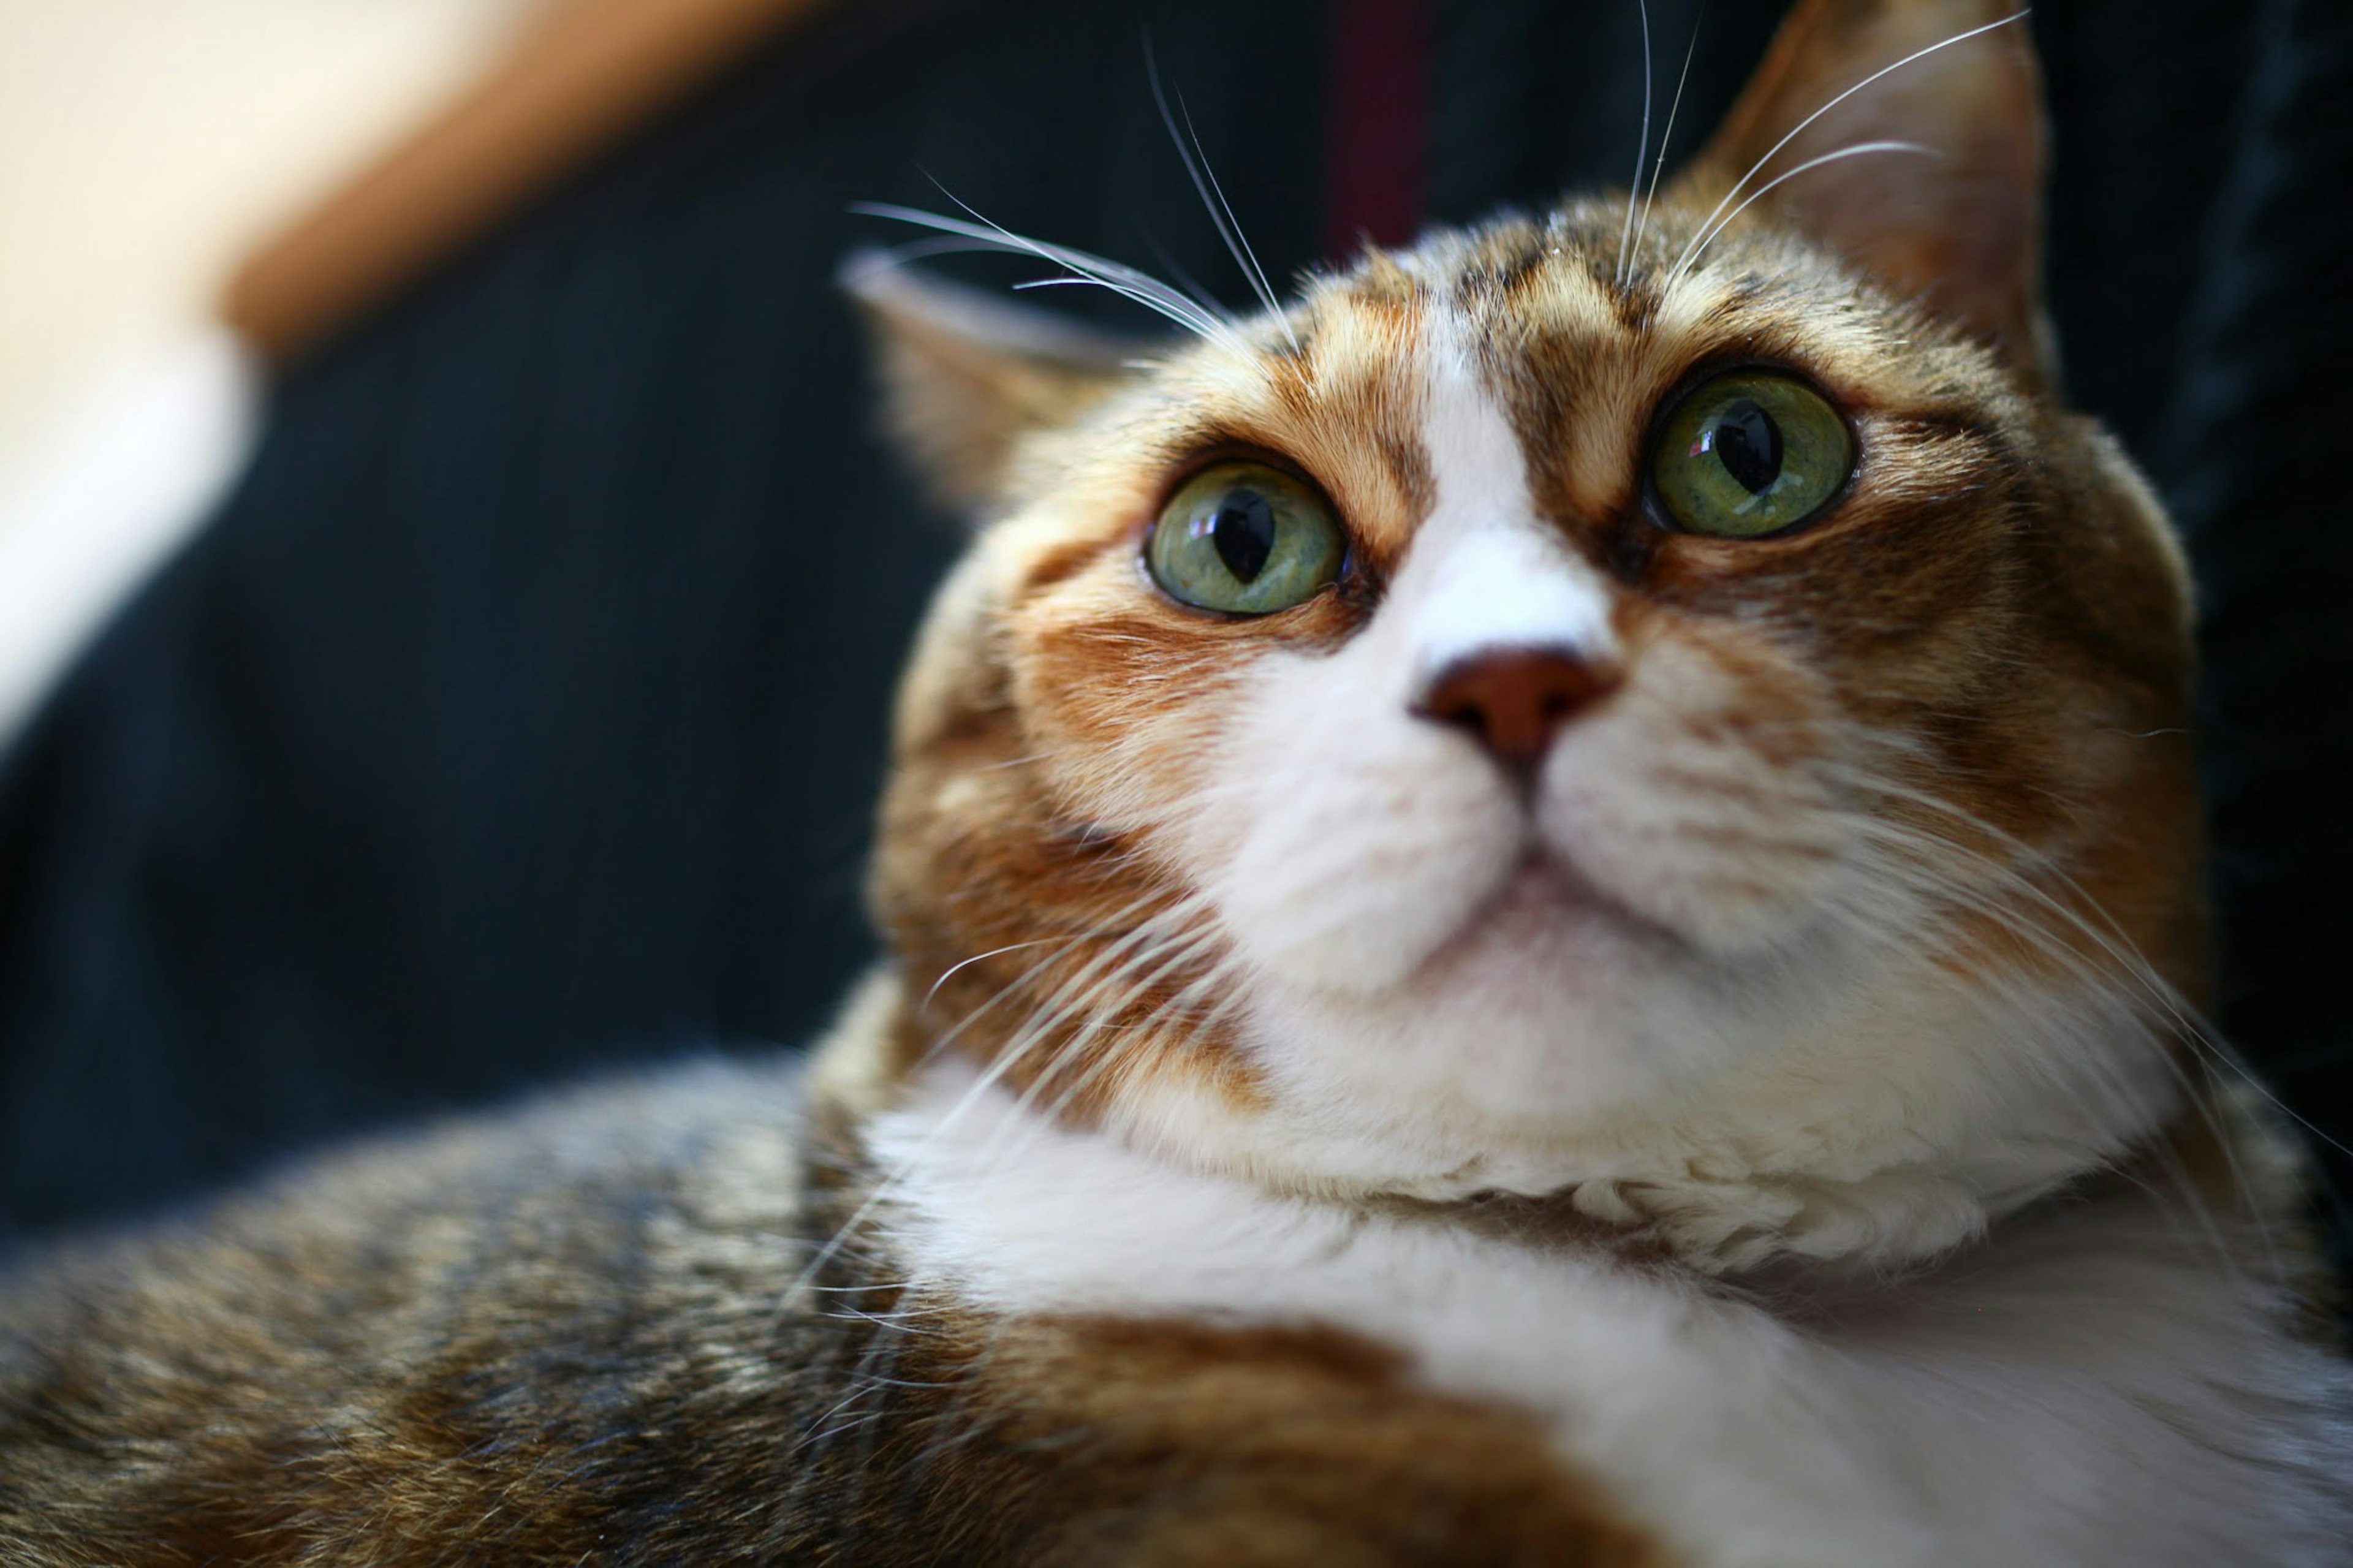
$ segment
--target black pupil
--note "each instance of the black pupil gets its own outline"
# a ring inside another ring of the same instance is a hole
[[[1753,495],[1764,493],[1781,474],[1784,444],[1777,424],[1754,400],[1740,398],[1726,405],[1716,416],[1708,444],[1729,475]]]
[[[1207,522],[1207,531],[1222,562],[1237,580],[1244,584],[1254,582],[1270,559],[1276,531],[1276,521],[1271,503],[1263,494],[1246,488],[1229,490],[1218,504],[1218,510]]]

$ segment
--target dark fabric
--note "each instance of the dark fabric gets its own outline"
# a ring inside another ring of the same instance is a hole
[[[2264,0],[2245,16],[2242,91],[2231,105],[2211,198],[2198,208],[2179,312],[2170,314],[2172,359],[2155,363],[2142,394],[2158,410],[2136,440],[2188,534],[2202,581],[2208,773],[2226,949],[2221,1016],[2227,1031],[2274,1085],[2323,1153],[2323,1215],[2332,1222],[2340,1267],[2353,1248],[2353,824],[2344,799],[2353,771],[2353,553],[2344,469],[2353,428],[2353,7],[2334,0]],[[2187,88],[2202,75],[2186,54],[2175,68]]]
[[[1336,59],[1355,7],[1298,1],[862,3],[765,56],[283,382],[261,453],[211,528],[118,617],[0,771],[0,1235],[153,1206],[321,1139],[618,1058],[806,1038],[867,951],[857,888],[892,674],[954,529],[923,513],[874,437],[858,334],[828,279],[845,250],[904,236],[846,210],[857,199],[973,205],[992,219],[1246,295],[1160,124],[1144,74],[1143,32],[1270,271],[1309,264],[1324,241]],[[2353,187],[2353,8],[2330,0],[2154,0],[2039,14],[2058,123],[2052,282],[2075,397],[2112,421],[2169,494],[2207,579],[2219,875],[2231,945],[2226,1025],[2306,1116],[2351,1142],[2343,955],[2353,949],[2353,834],[2335,797],[2345,773],[2353,569],[2335,465],[2353,419],[2353,316],[2342,296]],[[1429,211],[1447,221],[1633,173],[1642,95],[1636,2],[1431,4],[1420,158]],[[1705,18],[1672,147],[1694,147],[1756,60],[1778,10],[1717,3]],[[1661,122],[1697,0],[1651,0]],[[1056,300],[1131,325],[1113,301],[1062,289]]]
[[[1332,27],[1324,168],[1322,172],[1323,249],[1329,258],[1345,258],[1368,243],[1389,247],[1409,242],[1429,220],[1427,177],[1433,31],[1429,0],[1359,0],[1349,8],[1346,25]]]

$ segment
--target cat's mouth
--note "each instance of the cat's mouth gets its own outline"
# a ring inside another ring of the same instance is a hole
[[[1532,838],[1508,873],[1432,958],[1441,962],[1449,952],[1495,941],[1513,942],[1573,932],[1579,928],[1601,928],[1616,935],[1681,951],[1691,945],[1683,936],[1614,897],[1561,855]]]

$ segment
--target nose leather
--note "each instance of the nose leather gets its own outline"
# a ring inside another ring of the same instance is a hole
[[[1489,649],[1446,667],[1430,683],[1412,710],[1419,717],[1467,731],[1500,763],[1515,774],[1531,774],[1542,762],[1560,727],[1614,690],[1621,679],[1614,665],[1588,658],[1567,649],[1537,647]]]

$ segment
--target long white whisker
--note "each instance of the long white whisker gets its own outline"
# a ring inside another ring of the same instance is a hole
[[[1046,997],[994,1058],[964,1098],[934,1129],[934,1136],[952,1124],[1032,1050],[1067,1013],[1076,999],[1088,994],[1108,970],[1120,966],[1130,950],[1155,940],[1162,921],[1187,918],[1200,906],[1198,896],[1182,899],[1143,921],[1114,942],[1108,944]],[[1162,895],[1156,890],[1131,902],[1119,918]],[[946,1037],[925,1055],[936,1054]],[[1027,974],[1014,984],[1026,984]],[[1042,964],[1027,972],[1033,975]]]
[[[1115,942],[1108,944],[1039,1004],[1005,1049],[1008,1054],[1023,1053],[1034,1040],[1067,1019],[1073,1010],[1131,971],[1139,952],[1161,940],[1164,927],[1189,920],[1206,906],[1198,894],[1180,899],[1145,919]]]
[[[989,219],[934,179],[933,184],[944,195],[989,232],[1120,293],[1155,309],[1190,307],[1198,320],[1221,333],[1226,333],[1226,312],[1210,301],[1193,300],[1142,270],[1078,248],[1037,240],[1009,230]]]
[[[1169,998],[1149,1021],[1145,1030],[1128,1049],[1138,1053],[1155,1044],[1155,1029],[1166,1029],[1170,1014],[1179,1018],[1195,996],[1231,980],[1245,970],[1245,963],[1234,953],[1226,953]],[[1095,1076],[1112,1061],[1108,1051],[1100,1063],[1089,1068],[1047,1110],[1047,1121],[1057,1119],[1089,1088]],[[1189,1036],[1210,1035],[1242,1001],[1242,991],[1236,986],[1219,1005],[1190,1025]]]
[[[1129,1069],[1133,1062],[1157,1047],[1170,1049],[1166,1033],[1189,1005],[1189,998],[1235,976],[1244,967],[1237,956],[1229,952],[1217,961],[1160,1006],[1136,1037],[1103,1052],[1072,1079],[1052,1103],[1029,1127],[1029,1142],[1041,1136],[1046,1128],[1057,1123],[1073,1103],[1108,1072]],[[1212,1033],[1243,999],[1238,987],[1226,999],[1188,1028],[1187,1035],[1198,1037]],[[1027,1142],[1011,1149],[1010,1155],[1018,1159]],[[1041,1084],[1060,1068],[1059,1064],[1040,1078]]]
[[[1215,944],[1220,933],[1206,928],[1165,947],[1143,952],[1119,975],[1105,978],[1122,988],[1104,1005],[1105,984],[1083,1004],[1090,1014],[1017,1099],[1014,1112],[975,1156],[984,1163],[992,1157],[1007,1130],[1021,1122],[1069,1062],[1077,1058],[1087,1046],[1108,1030],[1108,1022],[1169,974],[1191,962],[1205,948]],[[1123,1048],[1116,1043],[1081,1072],[1056,1100],[1045,1120],[1056,1121],[1107,1068],[1123,1058]]]
[[[2221,1041],[2218,1033],[2135,951],[2125,933],[2073,880],[2053,867],[2048,869],[2099,915],[2107,929],[2048,893],[2020,874],[1941,837],[1934,841],[1941,848],[1968,856],[1991,869],[2002,872],[2015,889],[2095,944],[2117,964],[2121,972],[2145,989],[2151,1003],[2168,1018],[2189,1046],[2214,1065],[2228,1071],[2312,1136],[2338,1152],[2353,1156],[2351,1150],[2283,1102],[2263,1082]],[[1865,785],[1926,809],[1939,811],[2000,844],[2023,853],[2027,847],[1951,802],[1881,780]]]
[[[2050,895],[2021,869],[1949,837],[1879,816],[1862,822],[1873,842],[1903,852],[1900,879],[1953,910],[1982,916],[2116,1005],[2123,1005],[2190,1048],[2188,1062],[2166,1053],[2161,1064],[2184,1092],[2184,1103],[2211,1132],[2238,1194],[2255,1192],[2227,1121],[2211,1094],[2219,1074],[2226,1073],[2301,1124],[2310,1126],[2281,1104],[2137,949],[2113,918],[2062,868],[2045,864],[2039,868],[2082,901],[2081,910]],[[1950,800],[1866,773],[1851,781],[1865,791],[1945,817],[2021,858],[2035,858],[2027,846]],[[2200,1231],[2231,1272],[2240,1274],[2240,1264],[2180,1154],[2165,1143],[2143,1149],[2170,1176],[2180,1198],[2192,1209]],[[2287,1278],[2270,1218],[2257,1206],[2242,1211],[2264,1253],[2268,1279]],[[2109,1093],[2129,1100],[2118,1063],[2105,1066],[2094,1052],[2070,1059],[2068,1071],[2106,1079]],[[1956,858],[1990,879],[1990,888],[1964,882],[1943,864]],[[2089,943],[2091,951],[2068,941],[2037,912]],[[2131,1172],[2112,1158],[2105,1165],[2131,1180]]]
[[[1876,71],[1832,97],[1785,133],[1733,185],[1700,226],[1704,234],[1754,178],[1781,150],[1830,110],[1889,75],[1944,49],[2020,21],[2030,13],[2023,9],[2000,19],[1960,32],[1910,54]],[[1680,258],[1669,276],[1681,272]]]
[[[907,1180],[932,1145],[984,1099],[987,1091],[1018,1063],[1028,1047],[1018,1040],[991,1060],[956,1105],[939,1120],[898,1168],[880,1180],[854,1211],[815,1252],[785,1291],[784,1300],[792,1300],[807,1290],[828,1263],[846,1247],[865,1221]],[[923,1058],[933,1059],[972,1022],[1051,963],[1061,952],[1098,932],[1092,930],[1077,932],[932,1043]],[[1155,889],[1128,902],[1113,919],[1118,920],[1163,895]],[[1107,950],[1113,952],[1151,929],[1149,919]],[[1179,900],[1180,909],[1193,900]]]
[[[892,204],[862,203],[852,205],[855,212],[912,224],[997,246],[1008,251],[1033,255],[1155,312],[1195,335],[1248,358],[1248,350],[1230,327],[1206,308],[1165,283],[1124,264],[1082,251],[1023,237],[984,219],[969,222]]]
[[[1267,276],[1241,232],[1239,221],[1215,176],[1187,110],[1184,110],[1181,134],[1166,93],[1147,32],[1144,43],[1147,78],[1157,110],[1195,187],[1226,246],[1262,307],[1277,320],[1295,353],[1299,343]]]
[[[2119,930],[2116,946],[2107,942],[2084,915],[2052,899],[2017,869],[1944,837],[1876,816],[1862,822],[1875,843],[1902,852],[1904,860],[1884,869],[1947,909],[1992,920],[2006,936],[2022,942],[2110,1004],[2125,1007],[2201,1052],[2186,1064],[2168,1053],[2160,1059],[2185,1093],[2185,1102],[2213,1133],[2238,1191],[2253,1191],[2223,1118],[2207,1090],[2219,1066],[2251,1082],[2247,1069],[2213,1044],[2179,994],[2140,958]],[[2179,1153],[2161,1143],[2147,1152],[2165,1166],[2214,1248],[2234,1272],[2239,1265]],[[1881,794],[1943,813],[2000,841],[2007,836],[1952,803],[1882,781],[1872,781]],[[2124,1100],[2134,1098],[2116,1064],[2105,1065],[2096,1052],[2069,1058],[2066,1072],[2106,1079],[2107,1091]],[[2283,1277],[2272,1226],[2259,1210],[2249,1212],[2274,1279]],[[2092,941],[2098,952],[2084,951],[2032,915],[2038,908]],[[1957,856],[1993,879],[1991,889],[1965,882],[1940,864]],[[2023,910],[1998,896],[1998,889],[2026,896],[2031,906]],[[2111,1159],[2104,1163],[2129,1177],[2129,1173]],[[2118,982],[2130,982],[2132,989],[2117,991]],[[2106,919],[2094,902],[2092,912]]]
[[[1644,89],[1640,137],[1632,177],[1628,193],[1620,244],[1612,280],[1621,287],[1626,280],[1628,256],[1635,225],[1636,205],[1649,153],[1653,87],[1653,75],[1647,0],[1637,0],[1641,28],[1644,79]]]
[[[997,1005],[1023,987],[1034,977],[1050,966],[1060,954],[1094,933],[1082,931],[1063,939],[1056,949],[1039,958],[932,1042],[923,1058],[927,1062],[941,1054],[960,1037],[963,1031],[995,1008]]]
[[[1694,26],[1653,166],[1648,190],[1643,198],[1641,218],[1637,226],[1630,255],[1635,258],[1639,257],[1672,143],[1672,138],[1700,31],[1700,17],[1695,14]]]
[[[1935,157],[1943,155],[1936,150],[1918,143],[1897,141],[1880,141],[1853,144],[1809,160],[1774,178],[1747,196],[1726,216],[1698,232],[1669,269],[1669,280],[1683,275],[1688,266],[1695,265],[1709,245],[1752,205],[1788,181],[1825,165],[1857,156],[1879,153],[1902,152]]]
[[[1048,944],[1051,942],[1077,939],[1042,938],[1006,945],[961,961],[942,973],[926,991],[922,1006],[927,1009],[944,984],[956,973],[972,965],[1006,953]]]
[[[1222,313],[1225,309],[1217,297],[1176,259],[1169,250],[1149,228],[1142,229],[1142,237],[1158,267],[1179,289],[1212,313]]]

